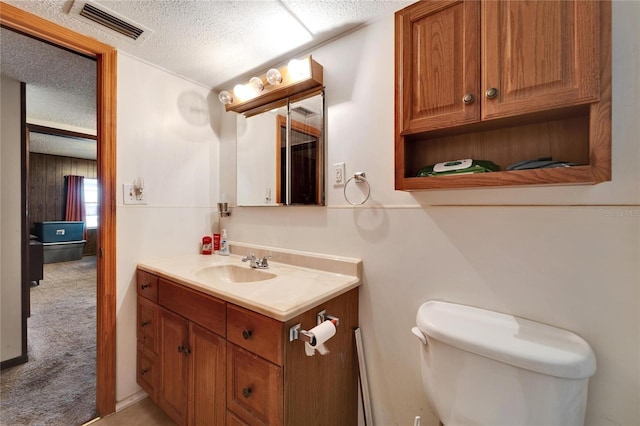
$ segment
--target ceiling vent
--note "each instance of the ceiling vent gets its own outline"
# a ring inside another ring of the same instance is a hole
[[[306,118],[306,117],[310,117],[316,115],[317,115],[317,113],[306,108],[301,106],[299,106],[291,109],[291,111],[299,114]]]
[[[70,11],[70,15],[75,15],[92,21],[112,30],[117,32],[138,43],[143,41],[151,35],[151,31],[143,26],[93,1],[81,0],[75,0]]]

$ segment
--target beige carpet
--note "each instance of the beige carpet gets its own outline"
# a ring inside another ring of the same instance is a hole
[[[31,316],[28,320],[28,363],[3,370],[0,375],[0,425],[12,426],[27,425],[58,425],[71,426],[80,425],[96,417],[95,398],[96,319],[96,256],[90,256],[78,261],[44,264],[44,278],[39,286],[31,287]]]

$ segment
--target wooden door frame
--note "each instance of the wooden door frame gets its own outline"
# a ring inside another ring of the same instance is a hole
[[[100,225],[98,230],[97,283],[96,396],[96,406],[99,416],[105,416],[115,411],[116,367],[116,241],[115,237],[116,225],[115,198],[116,172],[116,91],[117,51],[110,46],[7,4],[0,1],[0,25],[23,34],[95,59],[97,64],[97,158],[98,180],[101,188],[99,209]]]

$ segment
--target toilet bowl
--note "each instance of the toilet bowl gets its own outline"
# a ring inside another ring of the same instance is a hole
[[[540,426],[563,425],[580,425],[584,423],[589,378],[596,372],[595,355],[586,341],[571,332],[521,318],[477,308],[439,301],[429,301],[420,306],[416,319],[417,326],[411,330],[423,343],[421,350],[423,383],[430,407],[445,426],[470,425]]]

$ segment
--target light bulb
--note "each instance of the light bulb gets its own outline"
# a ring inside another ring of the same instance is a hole
[[[218,97],[220,102],[225,105],[229,104],[233,102],[233,98],[231,94],[227,91],[224,91],[220,92]]]
[[[282,77],[280,73],[277,69],[273,68],[267,71],[266,78],[269,84],[273,85],[277,85],[281,83],[282,81]]]
[[[253,95],[249,92],[251,91],[243,85],[242,84],[238,84],[234,87],[233,91],[235,96],[242,101],[247,99],[251,97]]]
[[[296,81],[302,80],[310,77],[309,63],[308,59],[298,60],[293,58],[288,64],[288,71],[290,79]]]
[[[252,77],[249,81],[249,83],[252,88],[256,94],[261,93],[259,92],[263,91],[264,87],[262,80],[258,77]]]

